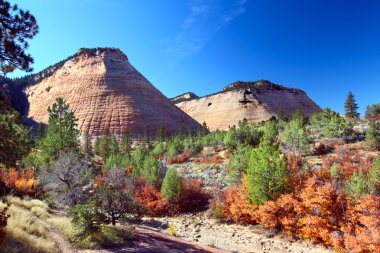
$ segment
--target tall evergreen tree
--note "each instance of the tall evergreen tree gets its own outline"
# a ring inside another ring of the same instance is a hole
[[[116,138],[115,134],[114,136],[113,134],[110,139],[110,146],[109,144],[110,151],[110,155],[117,155],[115,154],[119,153],[119,149],[118,144]]]
[[[121,136],[119,144],[119,149],[121,154],[124,155],[130,155],[131,151],[132,140],[132,136],[130,132],[124,132]]]
[[[70,109],[68,104],[61,98],[57,98],[55,102],[52,106],[48,108],[49,116],[48,126],[47,131],[45,138],[41,139],[39,143],[39,146],[42,152],[41,153],[44,158],[44,162],[49,163],[52,159],[54,160],[58,158],[63,152],[70,151],[78,151],[78,141],[80,133],[77,127],[77,119],[75,118],[73,113]]]
[[[204,121],[201,128],[200,135],[202,136],[206,135],[209,131],[208,127],[205,121]]]
[[[252,203],[260,206],[269,200],[274,200],[283,192],[285,187],[286,165],[285,159],[277,147],[270,143],[270,138],[266,135],[264,135],[258,148],[257,148],[252,151],[248,168],[247,173],[248,184],[247,189],[249,194],[249,198]]]
[[[161,142],[165,141],[166,135],[166,128],[164,127],[162,127],[158,129],[157,134],[157,138],[156,136],[157,141]]]
[[[356,111],[358,110],[358,106],[356,102],[355,98],[352,92],[350,91],[348,94],[344,107],[345,111],[345,116],[349,118],[359,118],[360,114]]]
[[[163,181],[161,191],[164,198],[171,202],[175,201],[175,200],[179,199],[182,194],[183,191],[181,183],[181,179],[176,169],[172,167],[166,172],[166,174]]]
[[[83,153],[86,158],[86,159],[90,159],[93,154],[92,146],[90,137],[86,134],[84,137],[84,141],[82,149],[83,151]]]

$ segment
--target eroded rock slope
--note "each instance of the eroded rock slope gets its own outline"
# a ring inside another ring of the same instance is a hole
[[[179,108],[195,119],[201,124],[205,122],[210,129],[214,130],[218,129],[223,130],[233,126],[237,126],[239,122],[245,119],[251,123],[258,123],[269,119],[274,116],[276,117],[280,114],[291,115],[297,110],[303,111],[306,115],[310,115],[316,112],[320,112],[321,108],[309,98],[305,92],[301,90],[289,88],[266,81],[259,81],[255,82],[236,82],[224,88],[221,92],[203,97],[199,98],[188,99],[180,102],[173,101]]]
[[[81,132],[94,136],[98,136],[108,132],[118,134],[128,131],[141,136],[147,128],[152,135],[161,127],[165,127],[168,133],[173,133],[180,127],[197,129],[199,126],[197,122],[174,105],[139,72],[131,65],[127,57],[119,49],[99,48],[97,49],[82,49],[51,74],[37,83],[25,89],[29,103],[28,117],[38,122],[47,123],[48,117],[47,108],[54,102],[57,97],[62,97],[68,102],[78,120],[78,124]]]

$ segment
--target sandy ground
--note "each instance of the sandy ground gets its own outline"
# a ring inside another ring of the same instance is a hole
[[[301,240],[295,240],[282,234],[277,234],[272,231],[265,229],[258,225],[254,226],[243,226],[235,224],[221,224],[212,219],[207,218],[205,212],[203,215],[193,214],[174,217],[154,218],[144,218],[140,225],[154,229],[159,232],[166,233],[169,224],[174,225],[177,233],[177,237],[184,240],[200,243],[204,245],[211,245],[217,248],[226,250],[230,252],[285,252],[306,253],[310,252],[321,253],[335,252],[318,245]]]

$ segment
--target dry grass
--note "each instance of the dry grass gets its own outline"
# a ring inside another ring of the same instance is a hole
[[[18,198],[20,197],[9,196],[8,195],[7,200],[10,204],[12,204],[23,207],[27,209],[31,209],[33,207],[38,207],[42,209],[48,210],[48,205],[44,202],[40,200],[36,199],[27,199],[29,198],[22,199]]]
[[[72,242],[74,242],[78,237],[81,233],[81,230],[75,227],[72,223],[70,218],[66,217],[52,217],[45,220],[49,223],[54,226]]]
[[[47,209],[43,208],[39,206],[34,206],[30,209],[31,213],[32,213],[36,216],[40,218],[45,219],[49,216],[48,215]]]
[[[18,227],[14,227],[9,225],[7,227],[7,232],[8,236],[6,237],[12,237],[12,241],[16,241],[20,244],[27,244],[22,246],[21,245],[21,249],[17,250],[18,247],[12,244],[8,243],[7,244],[8,238],[7,239],[5,243],[4,242],[5,247],[9,248],[10,249],[4,251],[7,252],[26,252],[22,249],[25,248],[29,248],[33,249],[34,252],[56,252],[56,247],[54,241],[53,241],[48,238],[37,236],[33,234],[31,234],[22,229]]]
[[[7,235],[6,240],[2,246],[2,252],[8,252],[12,253],[19,252],[56,252],[56,246],[53,240],[49,238],[47,229],[38,217],[42,217],[46,218],[48,209],[47,205],[43,201],[26,199],[23,200],[17,197],[9,196],[7,198],[10,205],[7,213],[9,214],[8,223],[6,229]],[[4,208],[7,204],[0,202],[0,208]]]
[[[7,204],[4,203],[0,201],[0,211],[2,211],[6,206],[7,208]]]
[[[21,207],[13,205],[12,204],[9,208],[8,213],[10,216],[8,220],[8,224],[7,229],[12,228],[19,228],[25,231],[30,234],[46,237],[47,235],[47,231],[46,229],[39,219],[36,217],[30,212]]]

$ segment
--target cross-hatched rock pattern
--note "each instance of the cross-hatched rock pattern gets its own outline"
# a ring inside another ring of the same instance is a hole
[[[268,120],[274,116],[276,117],[282,113],[288,116],[292,115],[295,111],[300,110],[309,116],[316,112],[320,112],[321,108],[309,98],[305,92],[297,89],[286,88],[280,85],[273,84],[268,81],[258,81],[256,82],[237,82],[228,86],[218,93],[199,98],[195,98],[187,101],[176,103],[177,106],[200,123],[206,122],[207,126],[212,130],[225,130],[233,126],[237,126],[239,122],[245,119],[250,123],[257,123]]]
[[[35,121],[48,123],[48,107],[52,105],[57,98],[61,97],[69,103],[70,107],[78,121],[78,126],[82,133],[87,134],[93,137],[102,135],[106,133],[119,134],[128,131],[136,136],[144,134],[147,128],[152,136],[160,127],[165,127],[168,134],[176,132],[181,127],[194,130],[199,129],[199,124],[193,119],[174,105],[139,72],[131,65],[127,57],[119,49],[82,49],[67,61],[57,70],[53,74],[34,85],[26,88],[29,104],[28,116]]]

